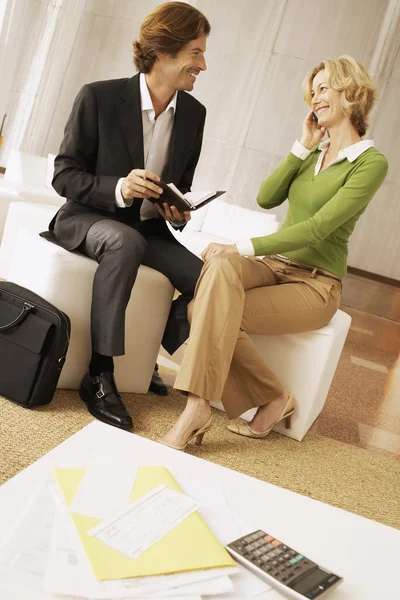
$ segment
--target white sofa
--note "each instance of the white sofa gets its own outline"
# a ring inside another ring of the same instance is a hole
[[[52,187],[51,183],[54,167],[54,161],[55,155],[50,154],[46,157],[39,156],[23,152],[16,151],[12,151],[6,165],[6,171],[4,177],[0,178],[0,242],[1,242],[8,210],[10,203],[18,201],[35,202],[57,206],[61,206],[66,200],[59,196]]]
[[[329,391],[351,322],[351,317],[339,309],[329,324],[321,329],[305,333],[274,336],[250,335],[268,364],[282,382],[295,395],[297,402],[297,410],[292,419],[291,430],[286,430],[283,421],[273,429],[300,442],[321,411]],[[211,242],[231,243],[236,240],[274,233],[279,227],[276,217],[268,213],[244,209],[216,200],[200,211],[198,215],[194,214],[193,219],[182,232],[173,232],[176,238],[198,255]],[[184,346],[170,358],[179,365],[184,354]],[[256,409],[253,409],[241,416],[250,421]],[[224,410],[221,403],[210,403],[215,407]]]

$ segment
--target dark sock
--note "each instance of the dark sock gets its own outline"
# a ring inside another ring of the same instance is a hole
[[[109,356],[101,355],[93,351],[89,366],[90,377],[94,377],[103,372],[114,372],[114,365],[113,358]]]

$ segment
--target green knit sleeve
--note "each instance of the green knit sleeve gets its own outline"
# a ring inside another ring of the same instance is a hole
[[[387,159],[380,154],[361,162],[348,179],[346,183],[316,214],[304,221],[282,229],[275,233],[270,235],[251,239],[256,255],[265,255],[289,252],[319,244],[329,235],[351,218],[362,212],[380,187],[386,176],[388,168]]]
[[[263,208],[268,209],[281,205],[287,198],[290,185],[304,163],[304,160],[296,157],[291,151],[282,162],[262,183],[257,198],[257,203]]]

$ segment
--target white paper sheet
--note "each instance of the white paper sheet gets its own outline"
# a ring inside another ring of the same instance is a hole
[[[48,555],[50,537],[55,508],[53,500],[49,494],[47,485],[39,488],[27,505],[18,522],[7,538],[2,542],[0,550],[0,563],[4,566],[8,566],[23,573],[29,573],[33,575],[42,577],[45,571]]]
[[[135,559],[157,542],[180,523],[199,508],[199,504],[187,496],[169,488],[164,485],[160,485],[134,502],[116,516],[99,524],[87,533],[93,537],[132,559]]]
[[[54,522],[50,549],[50,553],[45,582],[46,590],[56,593],[65,593],[84,596],[91,598],[104,600],[131,597],[141,597],[157,593],[162,593],[168,596],[197,593],[208,594],[218,594],[227,591],[233,587],[227,575],[236,573],[236,568],[217,569],[176,574],[167,576],[134,578],[115,581],[107,581],[101,582],[96,580],[86,560],[81,561],[79,537],[75,539],[72,521],[65,519],[61,512],[57,511]],[[191,583],[196,586],[192,590]],[[179,590],[177,586],[183,586]]]
[[[89,463],[78,489],[73,498],[69,508],[71,512],[94,517],[103,520],[109,519],[113,515],[121,511],[129,505],[130,499],[137,470],[137,467],[129,464],[125,465],[123,469],[116,468],[116,458],[112,456],[100,462],[98,457],[93,457]]]
[[[9,600],[19,600],[26,597],[30,600],[78,600],[86,595],[94,600],[113,600],[131,598],[144,598],[162,594],[172,600],[171,594],[182,594],[186,589],[188,596],[173,596],[181,600],[201,600],[199,595],[189,596],[189,591],[200,594],[200,588],[216,596],[224,578],[228,574],[232,579],[235,591],[223,595],[226,600],[242,597],[250,598],[270,588],[267,584],[242,567],[191,572],[165,576],[128,579],[117,581],[98,582],[94,576],[78,535],[57,486],[42,488],[26,509],[3,549],[7,565],[14,561],[18,568],[8,566],[0,570],[0,597]],[[220,486],[212,482],[186,479],[182,473],[176,479],[187,494],[199,500],[212,503],[213,508],[202,506],[199,511],[219,540],[225,544],[249,532],[249,526],[236,518],[226,506],[226,500]],[[57,536],[53,528],[52,518],[63,532]],[[53,536],[55,536],[58,557],[56,561],[53,549]],[[44,589],[44,578],[43,567],[46,562],[46,593]],[[197,587],[197,581],[207,583],[207,588]],[[57,500],[57,506],[52,502],[54,493]],[[29,595],[23,592],[29,589]],[[224,509],[219,512],[216,507]],[[185,587],[192,584],[196,587]]]
[[[49,570],[46,577],[46,589],[51,590],[55,593],[66,592],[77,595],[87,593],[92,600],[103,600],[133,598],[142,598],[160,593],[169,598],[169,594],[178,593],[177,586],[195,585],[197,581],[207,583],[205,588],[189,587],[181,588],[181,592],[202,589],[204,594],[217,594],[221,582],[215,578],[229,575],[233,583],[234,591],[224,593],[224,600],[242,597],[251,598],[269,589],[269,585],[243,567],[191,572],[165,576],[136,578],[117,581],[109,581],[99,582],[95,579],[87,561],[86,555],[78,556],[83,551],[71,519],[61,521],[58,519],[58,528],[64,528],[59,535],[58,543],[60,549],[57,562],[55,554],[50,552]],[[240,520],[229,510],[221,512],[209,507],[201,506],[199,512],[221,542],[225,544],[249,532],[248,524]],[[211,593],[207,582],[211,579],[219,586],[214,588]],[[192,482],[193,487],[192,491],[193,495],[202,495],[196,491],[196,485]],[[198,481],[198,485],[203,488],[204,482]],[[89,577],[84,588],[85,577]],[[83,559],[80,565],[79,558]]]

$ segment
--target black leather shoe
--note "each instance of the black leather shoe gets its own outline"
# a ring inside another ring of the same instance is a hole
[[[82,381],[79,393],[80,397],[87,405],[89,412],[98,419],[108,424],[127,430],[132,429],[133,427],[132,419],[124,405],[115,383],[114,374],[111,372],[103,372],[98,376],[91,378],[89,373],[85,375]]]
[[[156,363],[153,373],[149,388],[149,392],[150,391],[158,395],[164,396],[168,395],[168,389],[158,372],[158,366]]]

